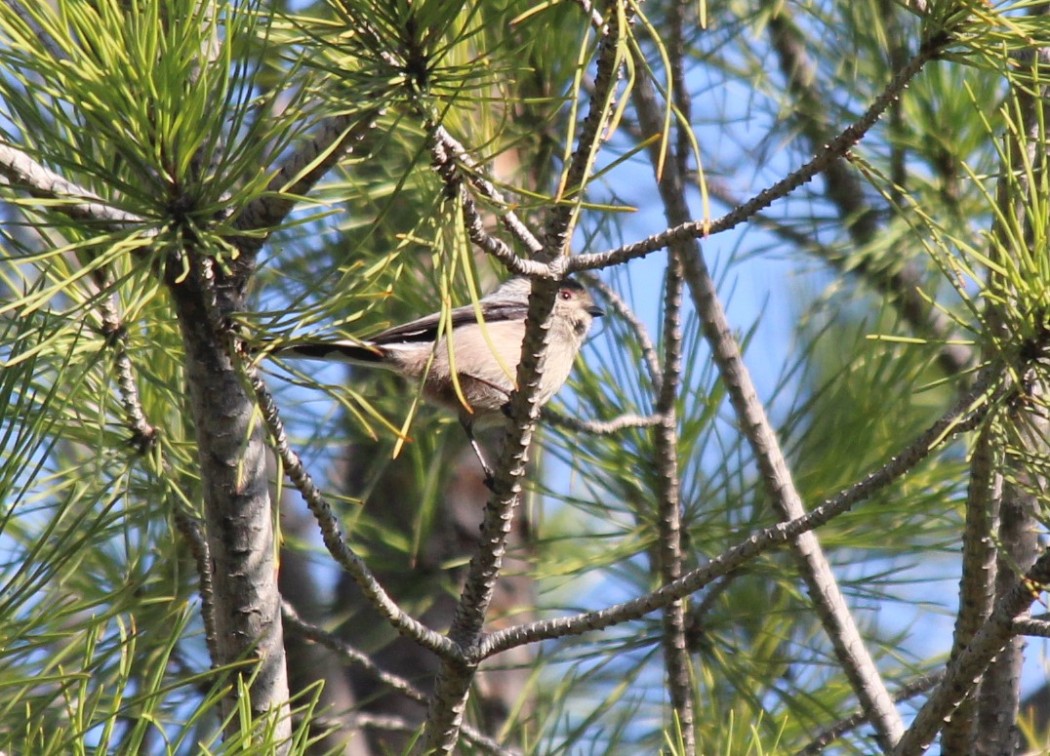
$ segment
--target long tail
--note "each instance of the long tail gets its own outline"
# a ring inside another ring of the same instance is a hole
[[[275,354],[283,358],[302,358],[344,362],[369,365],[382,365],[385,361],[384,355],[380,347],[347,342],[332,341],[328,342],[311,342],[291,343],[276,350]]]

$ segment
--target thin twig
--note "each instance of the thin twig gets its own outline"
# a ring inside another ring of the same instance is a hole
[[[524,246],[530,257],[538,255],[542,250],[542,244],[514,211],[509,208],[507,201],[491,181],[486,178],[483,167],[474,160],[463,146],[442,126],[437,126],[434,130],[435,139],[444,147],[450,158],[464,165],[468,170],[466,174],[467,180],[480,195],[498,205],[497,216],[506,229]]]
[[[1018,635],[1022,635],[1034,637],[1050,638],[1050,620],[1043,618],[1030,618],[1016,618],[1013,624],[1013,632]]]
[[[422,703],[427,701],[428,696],[405,679],[382,669],[367,655],[334,635],[302,619],[296,610],[286,599],[282,599],[282,615],[286,628],[302,637],[319,644],[339,655],[348,664],[362,669],[378,681],[413,700]]]
[[[114,369],[116,374],[118,394],[132,435],[130,442],[140,454],[147,453],[156,443],[158,431],[147,419],[143,408],[128,347],[129,343],[127,330],[114,304],[103,290],[97,305],[102,325],[102,330],[114,354]]]
[[[586,180],[592,170],[603,131],[614,110],[616,85],[622,74],[622,33],[626,34],[631,10],[628,3],[618,0],[610,5],[610,19],[601,27],[597,55],[597,69],[588,113],[581,126],[577,146],[571,157],[559,191],[559,204],[552,210],[546,226],[544,242],[544,254],[552,258],[558,257],[566,253],[572,227],[579,211],[581,196],[585,189]]]
[[[205,640],[213,666],[217,665],[220,659],[213,592],[213,564],[207,539],[204,533],[204,525],[197,517],[186,512],[176,506],[173,513],[174,523],[187,542],[193,555],[199,581],[198,590],[201,600],[201,615],[205,631]]]

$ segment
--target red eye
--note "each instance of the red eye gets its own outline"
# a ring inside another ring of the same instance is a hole
[[[572,291],[566,288],[560,289],[560,295],[561,299],[566,300],[570,300],[572,297]]]

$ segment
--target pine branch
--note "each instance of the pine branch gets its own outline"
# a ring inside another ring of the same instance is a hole
[[[547,278],[551,275],[549,266],[532,260],[521,258],[504,242],[486,232],[480,213],[473,198],[466,189],[459,171],[456,166],[450,143],[455,144],[461,155],[466,153],[441,127],[429,123],[428,130],[432,134],[431,145],[432,162],[436,172],[445,183],[447,196],[459,199],[462,217],[470,239],[478,247],[501,263],[513,274]],[[526,238],[535,241],[531,234],[525,230]],[[514,228],[525,229],[520,222]]]
[[[731,229],[748,220],[775,201],[786,196],[821,173],[835,160],[848,154],[849,150],[874,126],[885,111],[926,64],[938,56],[947,42],[925,45],[893,79],[862,116],[829,141],[815,157],[787,176],[714,221],[705,220],[684,222],[637,242],[604,252],[578,255],[569,260],[568,271],[574,272],[604,268],[642,257],[678,241],[701,239]]]
[[[524,222],[520,220],[515,212],[507,207],[507,201],[495,186],[485,175],[484,168],[475,161],[461,144],[442,126],[438,126],[433,131],[435,139],[451,159],[466,167],[465,175],[468,182],[481,196],[498,205],[497,216],[507,230],[526,250],[530,257],[536,257],[542,250],[542,244]]]
[[[488,657],[521,645],[599,630],[639,618],[699,590],[712,582],[737,570],[756,557],[830,521],[901,478],[957,434],[972,430],[980,424],[990,411],[1009,395],[1009,385],[990,369],[979,376],[971,390],[910,444],[904,448],[881,467],[801,517],[769,527],[753,535],[670,584],[643,596],[598,610],[566,617],[523,624],[489,634],[468,656],[468,661],[475,664]]]
[[[35,198],[52,201],[51,207],[73,219],[108,227],[117,227],[145,225],[145,220],[136,215],[113,207],[97,195],[57,174],[34,160],[26,153],[7,143],[0,142],[0,174],[9,181],[12,187],[25,191]]]
[[[622,75],[624,42],[628,33],[627,27],[633,10],[629,3],[616,0],[610,3],[610,17],[601,28],[597,54],[597,68],[588,113],[580,129],[578,141],[562,180],[556,199],[558,203],[551,212],[545,229],[544,254],[549,260],[567,254],[567,247],[586,185],[586,181],[591,173],[604,130],[614,110],[616,85]]]
[[[284,472],[302,496],[318,523],[324,544],[337,563],[349,573],[373,607],[400,633],[407,636],[444,659],[459,660],[461,656],[457,646],[446,637],[428,628],[404,612],[386,592],[365,563],[344,540],[339,523],[330,506],[305,469],[298,455],[290,448],[277,405],[254,367],[242,362],[243,369],[253,390],[271,438],[272,445],[284,468]]]
[[[858,709],[854,713],[822,731],[808,744],[798,752],[796,756],[813,756],[824,753],[828,746],[869,721],[867,715],[863,709]],[[940,683],[944,676],[944,670],[922,676],[903,686],[893,694],[893,702],[900,703],[906,701],[931,689]]]
[[[1032,567],[1008,592],[997,600],[992,614],[964,651],[947,665],[945,678],[917,714],[913,722],[893,751],[894,756],[917,756],[927,749],[942,727],[945,720],[972,691],[986,668],[1015,635],[1015,623],[1050,582],[1050,551],[1044,551]]]
[[[973,640],[974,636],[992,612],[995,597],[996,547],[993,537],[998,519],[1002,493],[1002,479],[996,460],[1000,437],[993,419],[983,427],[977,437],[970,463],[970,475],[966,505],[966,518],[963,536],[962,572],[959,593],[960,598],[949,660],[956,660]],[[947,753],[965,753],[974,741],[976,708],[974,698],[968,697],[951,717],[944,730],[943,745]]]
[[[526,322],[526,330],[515,384],[518,388],[511,397],[508,430],[494,475],[491,496],[485,510],[478,550],[471,562],[449,635],[469,659],[480,641],[484,619],[498,579],[515,510],[520,500],[521,483],[540,410],[537,400],[540,380],[540,363],[546,351],[550,320],[558,285],[557,280],[537,279],[533,283]],[[598,79],[604,83],[596,87],[602,94],[593,100],[568,171],[566,185],[572,191],[582,191],[588,173],[591,169],[601,130],[611,113],[612,91],[622,61],[618,53],[619,26],[606,28],[598,52]],[[427,720],[425,749],[430,753],[450,753],[455,747],[471,682],[476,672],[476,664],[446,658],[440,670]],[[574,216],[573,206],[559,205],[552,212],[545,238],[545,254],[553,263],[563,253]]]

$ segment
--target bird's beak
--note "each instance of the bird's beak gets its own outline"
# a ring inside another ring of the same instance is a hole
[[[605,315],[605,311],[599,307],[593,304],[588,306],[586,311],[593,317],[601,317]]]

